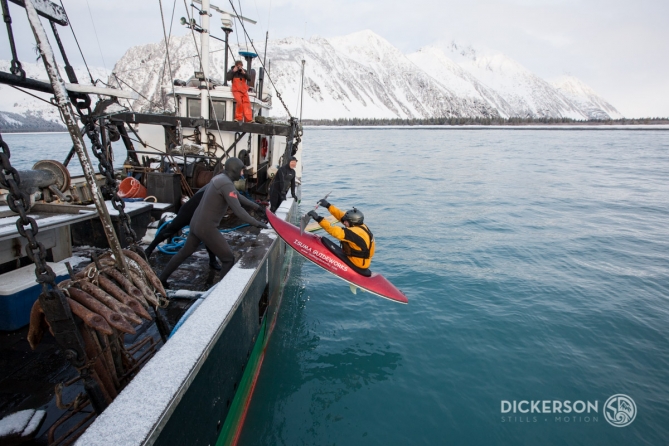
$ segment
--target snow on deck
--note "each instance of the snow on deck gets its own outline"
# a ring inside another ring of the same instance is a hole
[[[179,329],[78,440],[76,445],[97,446],[118,445],[131,446],[144,444],[151,436],[163,418],[168,418],[174,408],[171,403],[183,393],[190,384],[191,378],[197,374],[210,346],[216,341],[227,324],[239,300],[257,269],[243,269],[238,261],[224,278],[210,290],[208,296]],[[286,218],[295,200],[289,199],[282,203],[276,214],[281,218]],[[260,231],[269,236],[275,235],[273,229]]]
[[[31,435],[36,430],[46,413],[44,410],[28,409],[11,414],[0,420],[0,438],[20,434],[24,437]]]
[[[136,202],[125,202],[124,211],[127,213],[129,213],[136,210],[145,208],[150,206],[153,208],[154,203],[145,201],[138,201]],[[118,216],[119,213],[113,206],[112,202],[108,200],[104,202],[108,210],[110,216]],[[87,206],[88,207],[95,208],[95,203]]]
[[[162,419],[172,400],[177,397],[191,374],[197,373],[200,360],[211,342],[216,339],[232,314],[234,307],[254,273],[255,269],[242,269],[235,266],[214,288],[207,298],[174,335],[98,418],[77,441],[77,445],[141,445],[149,436],[158,422]]]

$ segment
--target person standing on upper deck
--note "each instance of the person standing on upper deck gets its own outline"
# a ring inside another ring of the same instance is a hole
[[[227,72],[226,79],[232,82],[231,90],[236,102],[236,107],[234,120],[240,122],[253,122],[253,115],[248,93],[248,83],[251,79],[248,73],[244,70],[242,61],[236,61],[234,66]]]

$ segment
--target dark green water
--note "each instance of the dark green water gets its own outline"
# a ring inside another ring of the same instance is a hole
[[[331,202],[342,208],[359,206],[376,238],[378,249],[371,268],[385,275],[409,296],[407,307],[366,294],[353,295],[346,284],[300,258],[301,272],[291,279],[239,443],[245,445],[436,445],[665,445],[669,437],[669,132],[641,131],[372,130],[332,130],[308,128],[305,132],[303,211],[332,189]],[[605,401],[614,394],[627,394],[637,406],[634,421],[626,427],[615,427],[606,420]],[[503,401],[517,401],[548,401],[551,413],[503,413]],[[553,402],[565,401],[596,404],[597,412],[552,413]]]

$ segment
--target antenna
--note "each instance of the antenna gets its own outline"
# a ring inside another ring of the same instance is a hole
[[[227,12],[216,6],[210,3],[209,7],[210,9],[220,13],[223,14],[231,15],[237,17],[238,19],[246,21],[252,24],[258,23],[254,20],[232,13]],[[194,2],[192,3],[202,4],[202,0],[191,0]]]

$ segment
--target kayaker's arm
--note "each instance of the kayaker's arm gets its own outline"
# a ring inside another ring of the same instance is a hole
[[[345,240],[346,236],[344,229],[338,226],[332,225],[330,223],[327,219],[323,218],[318,222],[323,229],[331,235],[339,240]],[[334,206],[329,207],[338,210]],[[334,213],[332,214],[337,216]]]
[[[327,207],[327,208],[330,213],[339,221],[344,216],[346,212],[339,209],[335,206],[331,204]]]

